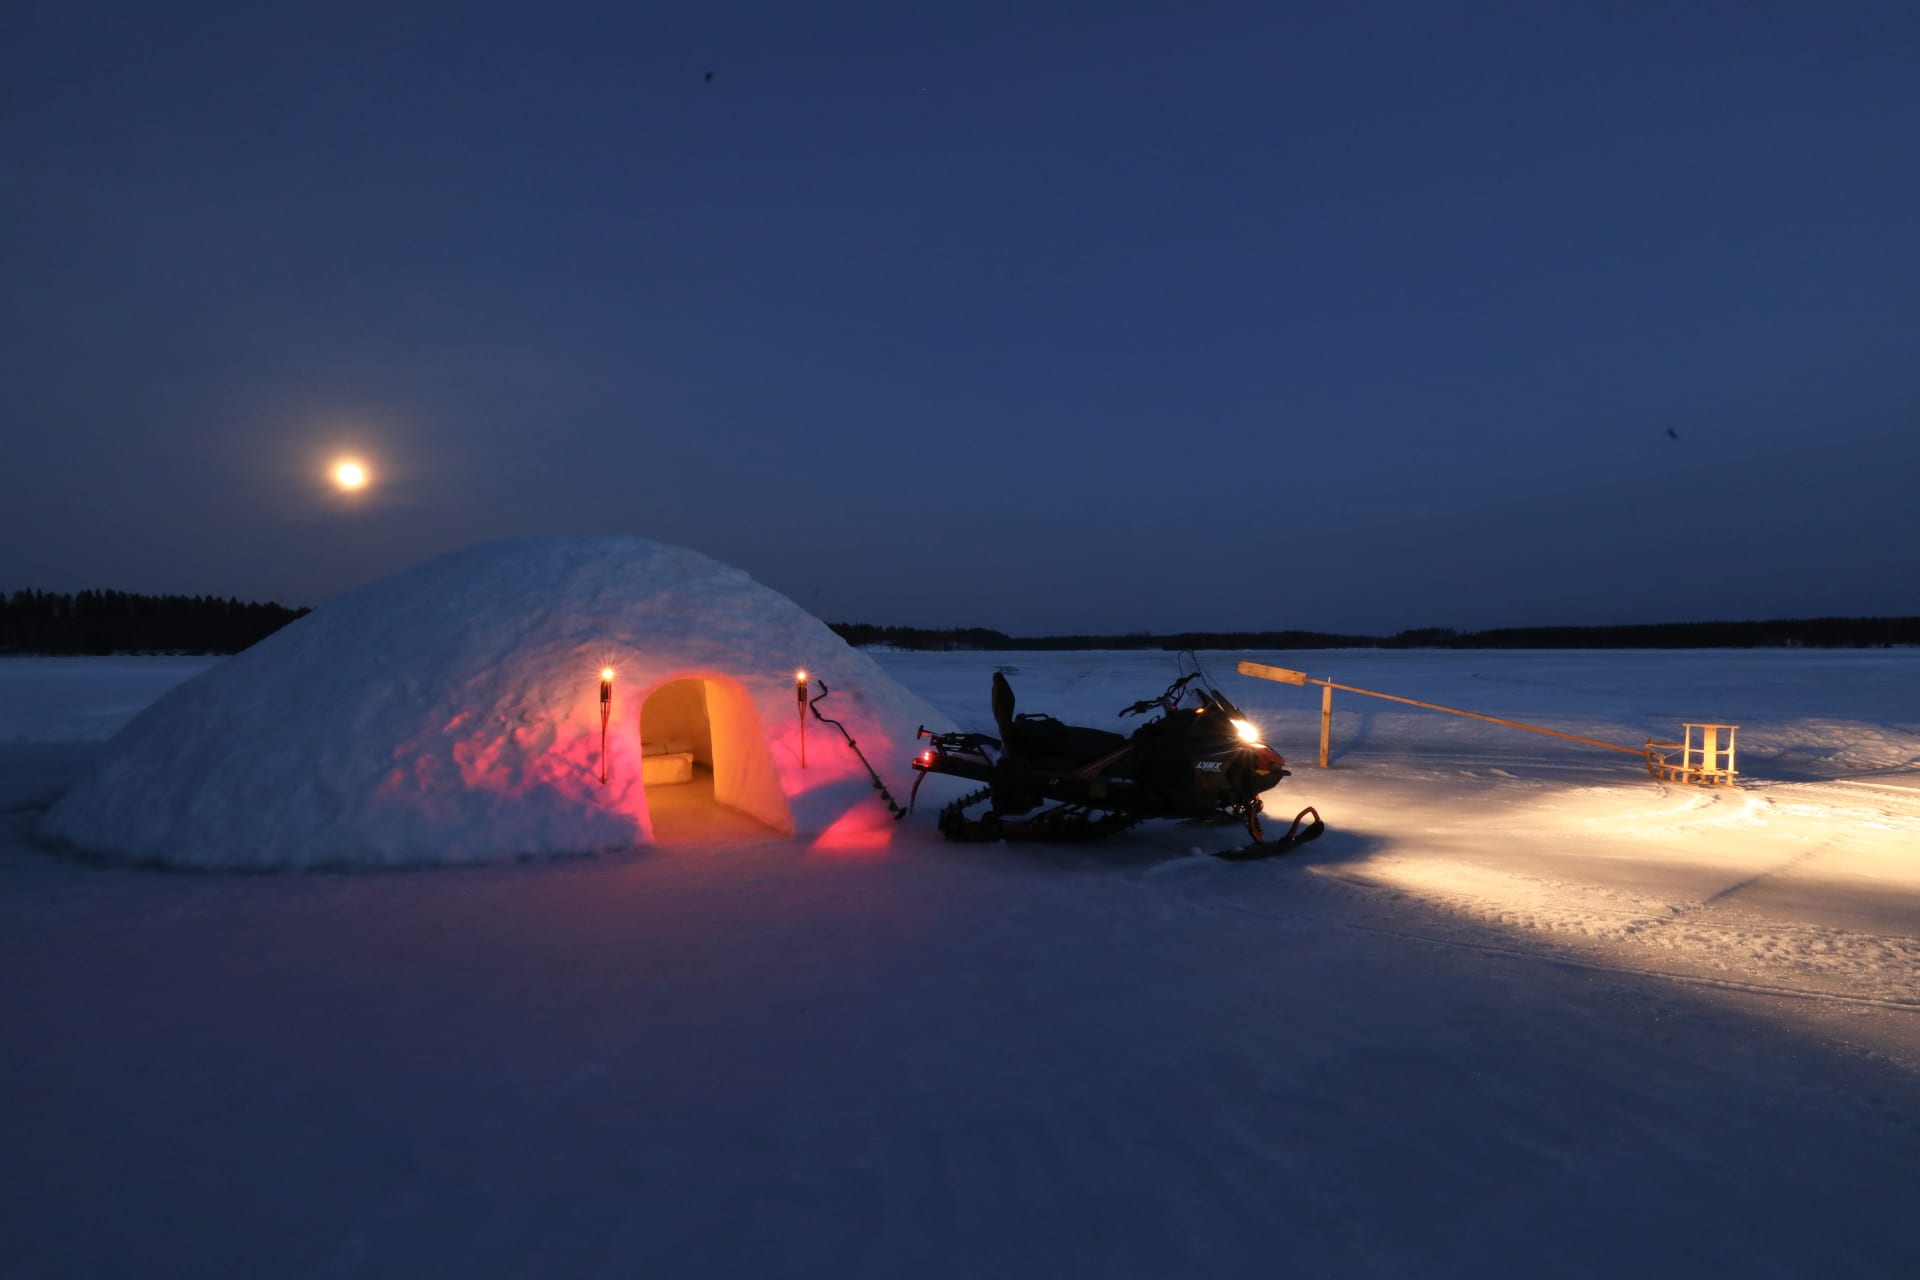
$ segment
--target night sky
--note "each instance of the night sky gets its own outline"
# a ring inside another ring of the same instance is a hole
[[[1259,627],[1355,630],[1920,612],[1920,4],[1254,4],[120,5],[13,2],[0,15],[0,476],[0,589],[110,587],[315,602],[372,577],[476,540],[539,532],[627,532],[694,547],[745,569],[827,619],[1035,631]],[[375,482],[356,498],[330,491],[325,467],[344,452],[366,459]]]

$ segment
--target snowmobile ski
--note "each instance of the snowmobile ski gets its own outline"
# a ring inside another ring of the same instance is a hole
[[[1259,860],[1287,853],[1319,837],[1325,830],[1325,825],[1314,806],[1307,806],[1295,818],[1286,835],[1274,840],[1263,839],[1257,815],[1250,817],[1249,826],[1255,837],[1253,842],[1237,849],[1218,852],[1215,856],[1224,860],[1240,862]]]

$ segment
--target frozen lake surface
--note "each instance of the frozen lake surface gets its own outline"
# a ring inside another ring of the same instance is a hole
[[[0,968],[7,984],[0,1248],[9,1275],[994,1276],[1045,1275],[1920,1274],[1910,1212],[1920,1147],[1920,652],[1892,650],[1635,653],[1298,652],[1200,655],[1295,769],[1268,807],[1318,806],[1331,830],[1295,857],[1238,866],[1195,854],[1235,843],[1235,833],[1150,823],[1095,847],[948,846],[933,833],[937,779],[907,823],[809,844],[770,839],[503,867],[351,876],[173,874],[82,865],[35,844],[36,818],[115,729],[204,659],[0,660]],[[880,654],[887,671],[964,724],[986,729],[989,673],[1007,667],[1024,709],[1105,727],[1176,674],[1172,654]],[[1676,735],[1684,719],[1740,723],[1742,789],[1708,792],[1653,783],[1630,757],[1344,694],[1335,699],[1333,769],[1313,768],[1319,693],[1233,675],[1237,656],[1627,745]],[[905,761],[874,762],[904,796]]]

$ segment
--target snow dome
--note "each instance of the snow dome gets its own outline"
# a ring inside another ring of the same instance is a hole
[[[884,842],[889,816],[845,738],[809,716],[803,763],[796,671],[832,689],[820,712],[841,720],[891,787],[904,784],[917,726],[949,727],[945,719],[789,599],[707,556],[632,537],[522,539],[470,547],[356,589],[179,687],[150,707],[104,748],[99,766],[48,811],[43,836],[109,859],[214,868],[410,866],[573,854],[710,836]],[[602,783],[601,680],[613,671]]]

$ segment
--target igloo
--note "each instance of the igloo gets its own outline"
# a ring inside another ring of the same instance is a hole
[[[949,722],[788,598],[699,553],[630,537],[550,537],[480,544],[360,587],[169,692],[106,745],[96,768],[52,806],[40,827],[44,837],[100,858],[174,866],[249,869],[422,866],[589,853],[708,837],[818,840],[827,831],[878,833],[888,816],[862,764],[840,734],[808,716],[804,744],[795,673],[808,672],[810,694],[832,689],[820,711],[842,721],[867,757],[896,788],[906,782],[916,727]],[[603,758],[600,684],[612,672]]]

